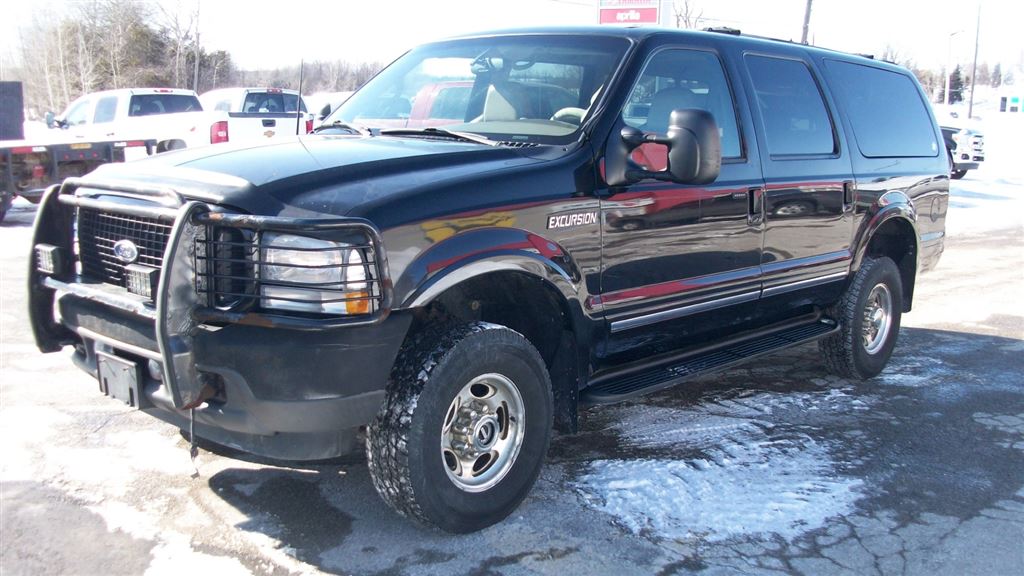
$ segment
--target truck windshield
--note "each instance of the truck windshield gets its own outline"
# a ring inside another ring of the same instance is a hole
[[[419,47],[406,54],[366,84],[325,120],[324,125],[338,123],[378,130],[432,128],[480,134],[492,140],[556,144],[572,140],[627,50],[629,41],[621,38],[575,35],[523,35],[456,40]]]

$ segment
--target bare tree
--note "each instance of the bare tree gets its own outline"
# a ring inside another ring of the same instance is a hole
[[[186,11],[188,18],[182,17],[182,9],[180,0],[173,3],[173,10],[169,10],[167,4],[160,4],[159,7],[163,21],[163,29],[170,40],[172,53],[172,63],[173,83],[174,87],[182,87],[186,77],[185,64],[186,60],[185,53],[194,38],[195,21],[193,17],[194,12],[190,10]]]
[[[686,0],[674,0],[673,5],[676,26],[677,28],[698,29],[704,20],[703,15],[703,9],[698,7],[696,1]]]

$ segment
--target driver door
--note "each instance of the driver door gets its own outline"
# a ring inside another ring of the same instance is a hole
[[[672,110],[698,107],[712,113],[720,130],[723,158],[719,177],[709,185],[685,185],[648,179],[607,193],[602,201],[603,249],[601,300],[606,310],[610,333],[604,356],[606,366],[669,351],[711,336],[710,331],[728,329],[750,318],[756,307],[761,285],[760,267],[763,226],[760,204],[763,191],[762,174],[753,138],[741,139],[742,133],[753,134],[748,113],[739,104],[733,89],[739,82],[730,82],[718,54],[710,50],[670,47],[657,50],[648,61],[622,110],[622,123],[650,133],[665,134]],[[667,164],[667,147],[647,142],[632,152],[631,161],[649,171],[663,171]],[[619,138],[617,128],[610,138]]]

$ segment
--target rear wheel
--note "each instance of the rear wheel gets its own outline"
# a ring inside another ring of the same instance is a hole
[[[900,326],[902,306],[902,286],[899,271],[894,262],[888,257],[873,258],[867,257],[838,303],[829,310],[831,316],[839,323],[840,329],[836,334],[819,341],[819,347],[830,370],[839,375],[850,378],[865,379],[875,376],[884,368],[895,346]]]
[[[962,179],[967,172],[967,170],[956,170],[954,160],[951,152],[947,152],[950,174],[951,179]]]
[[[451,532],[470,532],[492,525],[509,515],[527,495],[538,475],[549,443],[552,424],[552,400],[550,380],[541,356],[521,334],[500,325],[481,322],[424,332],[408,342],[399,355],[389,381],[385,403],[367,432],[367,455],[372,481],[383,499],[399,513]]]
[[[0,223],[2,223],[13,202],[14,196],[5,192],[0,192]]]

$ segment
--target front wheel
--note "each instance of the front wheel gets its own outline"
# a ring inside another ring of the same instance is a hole
[[[898,268],[889,257],[874,258],[866,257],[838,303],[829,310],[830,315],[839,323],[839,332],[819,341],[819,347],[830,370],[836,374],[847,378],[864,379],[873,377],[880,373],[888,361],[895,346],[900,326],[902,307],[902,284]]]
[[[527,495],[539,473],[550,439],[553,403],[549,376],[539,353],[521,334],[500,325],[481,322],[424,332],[403,346],[389,380],[385,403],[367,431],[367,455],[371,478],[379,494],[396,512],[450,532],[463,533],[482,529],[507,517]]]

